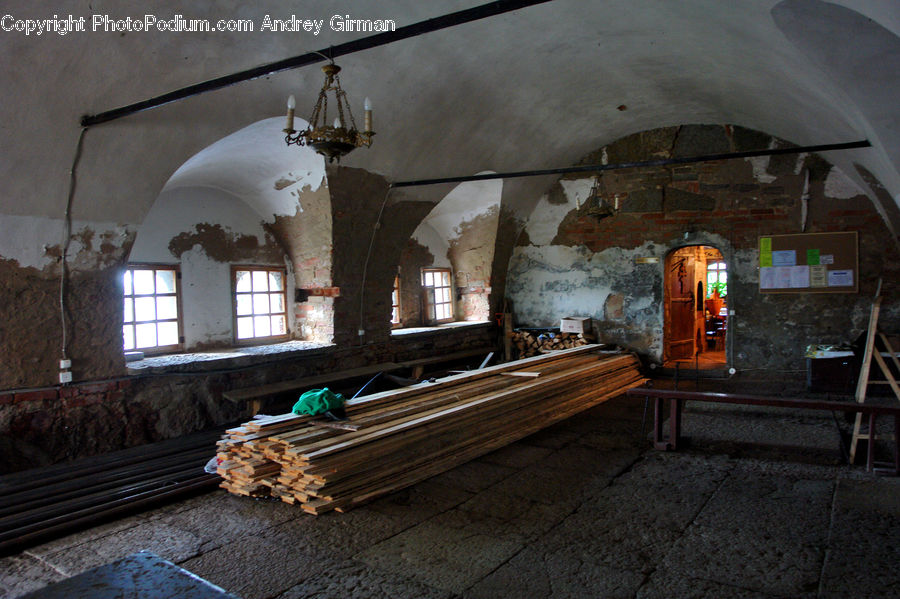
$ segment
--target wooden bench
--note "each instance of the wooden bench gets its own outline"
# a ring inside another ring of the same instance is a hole
[[[829,401],[733,394],[655,389],[648,387],[635,387],[625,393],[631,397],[639,397],[654,401],[654,448],[661,450],[677,450],[681,439],[682,412],[685,402],[692,401],[814,410],[847,412],[868,415],[870,431],[874,432],[877,416],[894,416],[894,428],[893,467],[889,469],[877,469],[879,473],[884,472],[895,475],[900,475],[900,406],[877,405],[860,403],[853,401]],[[867,451],[867,471],[871,472],[876,471],[874,457],[874,443],[869,441]],[[665,416],[664,401],[669,399],[669,427],[668,438],[665,438],[663,421]]]
[[[444,363],[450,363],[478,356],[485,356],[491,350],[482,348],[399,362],[386,362],[358,368],[327,373],[320,375],[231,390],[223,393],[223,398],[235,403],[243,403],[248,404],[251,416],[259,413],[264,399],[281,394],[294,393],[298,395],[303,392],[337,382],[348,381],[356,378],[371,377],[380,373],[390,373],[405,369],[412,369],[412,378],[417,379],[421,376],[426,366]]]
[[[330,384],[356,378],[370,377],[380,373],[392,372],[405,368],[401,364],[389,362],[328,373],[321,375],[283,381],[257,386],[232,390],[223,393],[223,398],[236,403],[248,403],[250,410],[250,415],[256,415],[260,411],[263,399],[276,395],[290,393],[298,393]]]
[[[450,363],[460,361],[479,356],[486,356],[493,351],[491,348],[480,348],[478,349],[461,351],[448,354],[443,354],[435,356],[399,362],[399,366],[412,369],[411,377],[417,379],[421,377],[426,366],[444,363]]]

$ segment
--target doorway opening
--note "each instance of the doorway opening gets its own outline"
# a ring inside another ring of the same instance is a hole
[[[664,367],[698,368],[702,370],[721,369],[726,367],[726,339],[728,331],[728,279],[727,266],[720,251],[714,247],[697,245],[679,248],[668,255],[665,262],[664,341]]]

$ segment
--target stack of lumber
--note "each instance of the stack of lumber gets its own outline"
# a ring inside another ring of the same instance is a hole
[[[517,351],[517,355],[521,358],[534,356],[546,351],[566,349],[588,345],[589,341],[581,333],[537,332],[525,330],[512,331],[512,343]]]
[[[440,380],[354,399],[346,402],[347,421],[332,423],[316,418],[289,414],[258,419],[226,432],[218,447],[219,473],[225,479],[220,486],[235,494],[253,496],[274,496],[316,515],[331,510],[345,511],[374,498],[407,487],[515,441],[643,383],[637,359],[630,354],[599,352],[597,346],[585,346],[451,376]]]

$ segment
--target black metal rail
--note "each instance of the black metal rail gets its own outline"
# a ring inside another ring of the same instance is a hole
[[[221,478],[204,472],[204,466],[215,454],[215,443],[221,436],[221,431],[210,431],[180,438],[76,461],[7,475],[0,479],[0,555],[7,555],[45,541],[125,515],[132,514],[217,487]]]
[[[142,101],[96,114],[83,116],[80,123],[84,127],[93,126],[157,107],[165,104],[279,72],[311,65],[331,59],[381,46],[425,34],[495,16],[530,6],[548,2],[553,0],[501,0],[418,22],[391,31],[369,36],[301,55],[288,58],[185,87]]]
[[[391,183],[392,188],[412,187],[448,183],[456,183],[487,180],[517,178],[558,174],[589,173],[630,168],[665,166],[741,158],[823,152],[872,147],[868,139],[859,141],[772,149],[765,149],[684,157],[620,163],[578,165],[565,167],[496,173],[403,181]]]

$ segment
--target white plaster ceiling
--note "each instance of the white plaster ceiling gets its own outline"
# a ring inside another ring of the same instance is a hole
[[[187,160],[169,179],[162,190],[163,194],[185,188],[213,188],[238,197],[256,211],[265,222],[273,222],[276,216],[292,216],[303,209],[299,196],[304,189],[315,191],[325,183],[325,166],[323,158],[308,147],[287,146],[283,141],[284,117],[266,119],[248,126],[208,146]],[[307,121],[295,118],[295,127],[301,130],[307,127]]]
[[[570,165],[595,148],[636,131],[688,123],[731,123],[760,130],[801,145],[870,139],[874,147],[826,155],[858,182],[853,163],[864,165],[900,201],[900,133],[898,129],[900,3],[895,0],[760,0],[736,2],[717,0],[559,0],[339,58],[343,84],[358,112],[366,95],[375,103],[375,144],[344,159],[344,164],[381,173],[391,181]],[[369,35],[331,31],[326,25],[317,37],[310,33],[93,32],[32,36],[0,30],[0,124],[0,213],[61,217],[82,114],[100,112],[219,76]],[[174,185],[223,185],[239,197],[267,188],[276,171],[260,162],[280,152],[281,132],[245,161],[234,151],[217,168],[174,172],[204,149],[246,127],[282,115],[286,96],[296,94],[300,117],[314,101],[323,76],[316,66],[260,78],[95,127],[87,131],[73,212],[78,219],[139,223],[168,181]],[[5,3],[2,12],[17,19],[106,14],[119,18],[154,14],[162,18],[252,19],[259,26],[264,16],[327,19],[336,14],[358,19],[393,19],[400,26],[484,3],[480,0],[227,1],[185,4],[139,0]],[[545,179],[520,179],[503,185],[504,204],[533,204],[547,188]],[[435,202],[449,192],[447,186],[411,190],[412,196]]]

